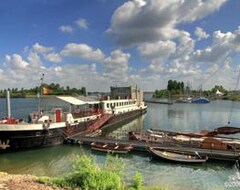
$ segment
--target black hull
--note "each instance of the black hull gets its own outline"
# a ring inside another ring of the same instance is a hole
[[[53,129],[51,130],[47,130],[27,131],[20,131],[16,132],[11,131],[1,132],[0,135],[1,142],[0,143],[0,153],[5,152],[23,150],[34,148],[46,147],[56,145],[58,145],[62,143],[64,139],[64,134],[62,129]]]
[[[81,123],[77,125],[69,126],[60,128],[52,129],[33,130],[21,131],[0,131],[0,153],[25,150],[30,149],[40,148],[53,146],[63,144],[64,140],[68,137],[72,135],[80,132],[85,130],[88,123],[89,122],[84,122],[86,123]]]
[[[63,144],[66,139],[71,136],[85,131],[89,125],[95,121],[86,122],[70,126],[70,125],[65,127],[53,129],[32,130],[22,131],[0,131],[0,153],[24,150],[30,149],[47,147],[52,146]],[[112,117],[102,128],[108,127],[112,127],[117,124],[122,124],[130,122],[134,118],[146,112],[146,109],[138,110],[125,113]],[[99,128],[101,127],[103,126],[99,126]]]
[[[123,125],[128,123],[139,116],[144,114],[148,110],[144,109],[139,109],[141,110],[137,110],[124,113],[116,115],[107,122],[102,128],[102,129],[106,129],[112,127],[114,128],[114,126],[119,125]]]

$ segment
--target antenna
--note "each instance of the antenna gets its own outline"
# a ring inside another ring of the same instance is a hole
[[[44,77],[44,73],[43,73],[41,78],[40,79],[40,85],[38,91],[37,98],[38,96],[38,111],[40,114],[41,110],[41,102],[42,88],[43,81]]]

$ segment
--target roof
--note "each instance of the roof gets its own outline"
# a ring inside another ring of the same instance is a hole
[[[218,95],[222,95],[224,94],[217,89],[216,94]]]
[[[99,101],[91,97],[87,96],[80,96],[76,97],[76,98],[88,104],[99,104]]]
[[[73,105],[83,105],[88,103],[74,97],[68,96],[57,96],[57,98],[62,100]]]

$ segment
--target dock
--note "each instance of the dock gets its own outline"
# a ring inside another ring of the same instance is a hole
[[[173,143],[169,141],[165,141],[160,143],[156,142],[146,143],[148,142],[141,141],[122,139],[118,139],[99,137],[83,136],[79,135],[75,135],[67,139],[66,140],[67,143],[71,144],[75,144],[79,145],[80,144],[85,145],[89,145],[93,142],[110,143],[117,143],[121,144],[130,145],[132,146],[134,151],[137,151],[148,152],[148,147],[150,146],[159,148],[167,150],[175,150],[187,153],[198,154],[206,156],[210,159],[216,160],[233,161],[240,160],[240,151],[226,150],[219,150],[191,147],[180,146],[177,144]]]
[[[147,100],[144,102],[149,103],[162,104],[172,105],[174,103],[171,101],[167,101],[153,100]]]

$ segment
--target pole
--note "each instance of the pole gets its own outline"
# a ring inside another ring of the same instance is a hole
[[[42,87],[44,75],[43,73],[42,76],[40,80],[41,82],[40,81],[40,86],[38,90],[38,112],[40,115],[41,111],[41,99],[42,91]]]
[[[7,111],[7,117],[10,118],[11,116],[11,111],[10,98],[10,92],[11,91],[7,90],[6,103],[7,109],[6,107]]]

